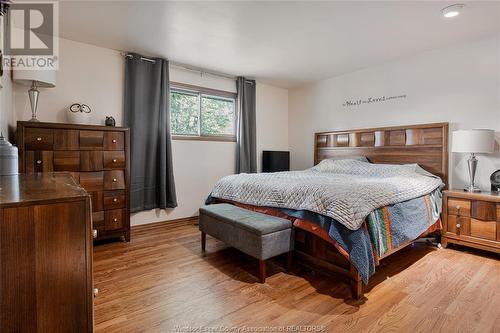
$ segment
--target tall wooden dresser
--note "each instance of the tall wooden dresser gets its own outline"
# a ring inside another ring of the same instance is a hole
[[[93,332],[93,322],[92,237],[90,215],[91,211],[89,194],[77,184],[68,173],[43,173],[6,176],[0,176],[0,332]]]
[[[128,128],[70,124],[20,121],[17,125],[17,143],[19,151],[19,168],[21,173],[27,173],[61,171],[71,172],[75,180],[91,194],[93,228],[98,240],[108,238],[123,237],[126,241],[130,240],[129,182],[130,168],[130,137]]]

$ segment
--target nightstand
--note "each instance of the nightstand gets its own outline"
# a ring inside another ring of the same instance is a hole
[[[453,243],[495,252],[500,253],[500,195],[496,193],[485,192],[477,193],[471,193],[460,190],[449,190],[444,192],[443,205],[443,216],[442,246],[446,247],[448,243]]]

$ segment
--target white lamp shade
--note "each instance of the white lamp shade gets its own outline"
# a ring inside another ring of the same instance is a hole
[[[32,83],[32,81],[35,81],[38,87],[49,88],[55,87],[56,81],[56,70],[13,70],[13,81],[17,83],[30,86]]]
[[[493,130],[483,129],[473,129],[469,130],[462,130],[454,131],[452,137],[452,152],[465,153],[493,153],[494,149],[494,143],[495,141],[494,136],[495,132]]]

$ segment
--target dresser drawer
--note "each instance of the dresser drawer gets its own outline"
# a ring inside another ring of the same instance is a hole
[[[104,230],[105,222],[104,211],[99,211],[97,212],[93,212],[92,215],[92,225],[93,229],[100,229]]]
[[[104,170],[123,169],[125,169],[125,152],[123,151],[104,151]]]
[[[93,191],[95,192],[90,192],[92,205],[92,211],[95,212],[99,211],[104,210],[104,203],[103,192],[101,191]]]
[[[472,218],[470,222],[470,235],[473,237],[490,240],[496,240],[497,232],[497,221],[485,221],[479,220]]]
[[[108,210],[110,209],[114,209],[125,208],[126,203],[125,200],[126,200],[125,191],[120,190],[118,191],[108,191],[104,193],[104,209]]]
[[[114,190],[125,189],[124,171],[122,170],[114,170],[110,171],[104,171],[104,189],[107,190]]]
[[[447,232],[449,232],[458,235],[468,235],[470,234],[470,230],[471,220],[469,217],[458,216],[454,215],[448,215],[447,218]]]
[[[102,131],[91,131],[81,130],[79,134],[80,140],[79,145],[80,143],[80,149],[83,150],[103,150],[104,136],[104,132]]]
[[[124,150],[125,146],[124,141],[124,132],[112,131],[107,131],[104,135],[104,150]]]
[[[78,172],[80,169],[80,153],[77,151],[53,151],[53,167],[54,171],[69,171]]]
[[[53,151],[25,151],[25,169],[26,173],[49,172],[54,171],[53,164]]]
[[[93,191],[102,191],[103,187],[103,184],[104,172],[100,171],[102,172],[80,172],[80,185],[86,190],[90,192]]]
[[[79,150],[79,130],[54,129],[54,139],[53,150]]]
[[[462,199],[449,198],[448,201],[448,214],[460,216],[464,216],[469,217],[471,216],[471,201]]]
[[[105,211],[105,230],[108,231],[122,229],[124,226],[124,220],[123,220],[125,215],[123,210],[121,209],[117,209],[115,210],[111,210]]]
[[[34,128],[25,128],[25,150],[53,150],[53,142],[54,138],[52,129]]]
[[[103,152],[101,151],[81,151],[80,154],[80,170],[83,171],[102,171],[103,169]]]

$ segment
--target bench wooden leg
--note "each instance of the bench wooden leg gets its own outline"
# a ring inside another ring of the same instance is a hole
[[[259,260],[259,273],[260,283],[265,283],[266,277],[266,261],[264,260]]]
[[[287,255],[287,268],[290,273],[293,269],[293,251],[289,251]]]
[[[205,252],[206,246],[206,234],[205,232],[201,232],[201,247],[203,252]]]

